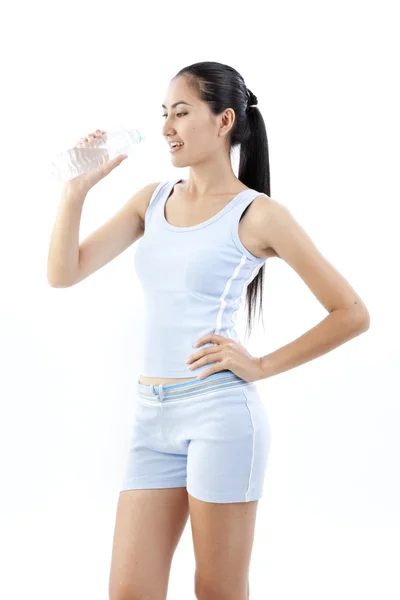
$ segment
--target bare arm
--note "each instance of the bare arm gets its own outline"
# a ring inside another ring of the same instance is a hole
[[[83,206],[88,190],[81,188],[72,188],[67,185],[62,188],[61,201],[51,237],[48,255],[47,272],[48,281],[52,287],[65,287],[77,271],[79,259],[79,232],[81,217]]]
[[[51,239],[48,261],[48,281],[52,287],[69,287],[78,283],[114,259],[144,234],[143,217],[148,206],[152,195],[160,182],[149,184],[134,194],[124,206],[110,219],[87,237],[79,245],[79,231],[82,209],[86,193],[74,191],[63,191],[62,199]]]

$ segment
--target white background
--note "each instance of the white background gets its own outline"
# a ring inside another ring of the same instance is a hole
[[[287,205],[318,247],[363,298],[371,315],[370,330],[315,361],[258,383],[271,423],[272,445],[263,496],[259,505],[250,574],[251,600],[310,600],[399,599],[400,591],[398,574],[400,513],[399,456],[399,253],[398,246],[399,162],[398,23],[392,2],[280,2],[215,3],[47,2],[9,4],[3,13],[1,42],[2,70],[1,216],[0,407],[0,596],[9,600],[32,598],[66,600],[106,600],[116,505],[128,448],[141,344],[142,295],[133,267],[136,243],[107,266],[71,289],[55,289],[47,283],[47,252],[60,198],[60,183],[51,176],[50,158],[96,128],[160,126],[160,140],[126,161],[90,191],[84,205],[80,233],[81,240],[107,220],[143,185],[189,174],[172,166],[168,148],[161,138],[162,104],[169,82],[182,67],[208,59],[236,67],[257,97],[266,125],[270,151],[271,197]],[[254,355],[262,356],[295,339],[325,317],[327,313],[297,275],[283,260],[267,260],[264,290],[264,328],[257,324],[246,348]],[[194,558],[189,520],[173,560],[168,598],[174,600],[193,598]],[[238,332],[244,337],[244,318]]]

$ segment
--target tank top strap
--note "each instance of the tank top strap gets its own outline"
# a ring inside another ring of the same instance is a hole
[[[165,182],[160,183],[154,192],[151,199],[150,198],[149,206],[157,200],[158,202],[161,195],[164,199],[169,196],[173,188],[178,182],[182,181],[182,178],[179,178]],[[162,193],[160,193],[161,191],[162,189]]]
[[[250,259],[258,261],[265,261],[265,258],[256,257],[247,250],[240,240],[238,231],[240,219],[247,208],[257,197],[262,196],[268,197],[266,194],[253,189],[247,190],[237,198],[233,207],[229,212],[229,218],[231,234],[232,239],[238,249]]]
[[[165,182],[161,182],[154,191],[151,198],[147,209],[145,213],[145,227],[149,225],[150,220],[153,216],[153,213],[157,213],[160,209],[163,210],[164,201],[170,194],[173,188],[177,182],[181,181],[181,178]]]
[[[149,208],[154,204],[160,195],[160,192],[162,189],[166,184],[165,182],[161,182],[157,187],[153,193],[151,198],[149,202]]]

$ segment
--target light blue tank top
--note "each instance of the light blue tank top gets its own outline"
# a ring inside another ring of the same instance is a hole
[[[145,215],[145,232],[138,244],[134,260],[136,272],[141,283],[145,299],[144,336],[140,374],[146,377],[184,378],[195,377],[215,364],[215,361],[188,371],[185,359],[201,348],[193,348],[193,343],[210,332],[239,341],[236,325],[237,311],[244,305],[247,288],[267,259],[254,256],[243,245],[238,236],[238,225],[243,212],[256,197],[264,194],[252,189],[241,191],[219,212],[208,220],[191,227],[179,227],[169,224],[165,217],[164,206],[174,187],[181,179],[159,184],[154,192]],[[212,341],[201,347],[213,346]]]

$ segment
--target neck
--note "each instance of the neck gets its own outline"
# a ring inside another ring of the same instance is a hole
[[[239,181],[232,168],[231,161],[224,158],[219,161],[213,158],[205,162],[190,166],[189,176],[187,181],[182,182],[186,193],[192,200],[214,196],[229,195],[237,190]]]

